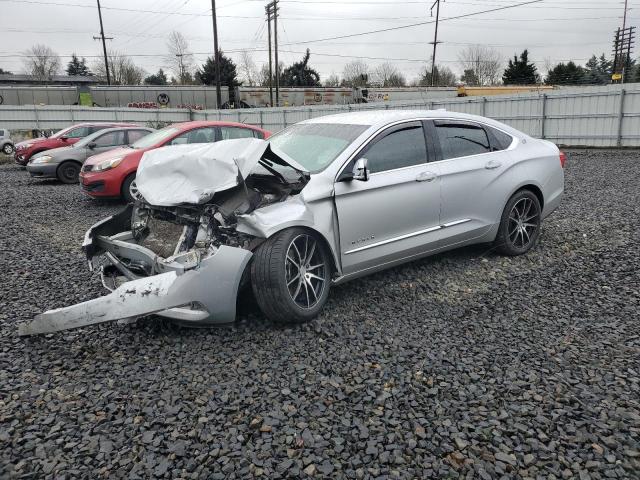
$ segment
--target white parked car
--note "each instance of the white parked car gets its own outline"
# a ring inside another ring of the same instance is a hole
[[[6,155],[10,155],[14,153],[15,149],[14,143],[10,137],[10,131],[4,128],[0,128],[0,152]]]

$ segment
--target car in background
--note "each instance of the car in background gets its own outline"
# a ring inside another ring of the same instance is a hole
[[[6,129],[0,128],[0,152],[6,155],[10,155],[14,152],[15,148],[14,144],[10,137],[10,131]]]
[[[107,128],[128,126],[133,127],[137,125],[129,123],[109,122],[106,123],[100,122],[94,123],[84,123],[73,125],[62,130],[49,137],[36,138],[17,143],[15,146],[15,162],[25,167],[34,154],[47,150],[72,145],[81,139],[100,130]]]
[[[131,186],[135,178],[139,162],[145,152],[164,146],[192,144],[212,143],[222,140],[248,138],[266,139],[270,136],[269,132],[254,126],[239,123],[214,121],[193,121],[170,125],[143,138],[128,147],[115,149],[103,154],[93,156],[86,161],[80,174],[80,180],[84,191],[91,197],[123,198],[128,201],[132,201]]]
[[[32,177],[43,178],[56,178],[65,183],[78,183],[79,175],[83,164],[87,158],[116,148],[132,144],[156,130],[145,127],[117,127],[100,130],[80,140],[72,145],[48,150],[34,155],[27,165],[27,170]]]

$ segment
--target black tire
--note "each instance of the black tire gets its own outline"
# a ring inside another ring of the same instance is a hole
[[[2,146],[2,152],[6,155],[10,155],[14,153],[14,147],[10,144],[8,143]]]
[[[131,185],[133,181],[134,181],[136,177],[136,173],[132,173],[126,177],[122,185],[121,192],[122,197],[127,203],[131,203],[135,201],[130,191]]]
[[[312,231],[301,228],[291,228],[279,232],[258,247],[254,254],[251,266],[251,283],[258,306],[266,317],[275,322],[282,323],[302,323],[317,317],[328,299],[332,270],[332,264],[330,254],[321,238]],[[298,264],[304,265],[301,278]],[[304,248],[305,252],[299,252]]]
[[[514,256],[525,254],[535,246],[539,237],[541,226],[541,207],[539,199],[534,193],[529,190],[520,190],[511,197],[504,208],[498,233],[495,242],[496,250],[503,255]]]
[[[76,162],[72,161],[65,161],[58,166],[56,173],[58,179],[62,182],[66,184],[73,184],[79,182],[79,174],[81,169],[81,165]]]

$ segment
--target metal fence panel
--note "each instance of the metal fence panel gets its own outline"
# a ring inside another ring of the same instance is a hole
[[[252,124],[274,132],[303,120],[342,112],[384,109],[440,109],[486,116],[501,121],[535,137],[543,137],[562,145],[611,147],[616,146],[640,146],[640,84],[626,84],[595,87],[572,87],[549,91],[503,96],[439,99],[428,98],[411,101],[342,105],[326,105],[295,107],[228,110],[142,109],[130,108],[89,108],[74,106],[36,106],[24,107],[0,106],[0,127],[16,130],[28,130],[35,128],[56,130],[82,121],[116,121],[131,122],[156,126],[162,123],[181,122],[191,120],[224,120]],[[198,97],[185,96],[177,97],[183,102],[198,101]]]

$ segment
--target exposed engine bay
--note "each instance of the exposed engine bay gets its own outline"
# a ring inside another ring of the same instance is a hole
[[[45,312],[29,324],[21,326],[20,333],[24,335],[43,333],[154,313],[186,323],[227,323],[235,319],[235,298],[252,253],[266,239],[238,231],[238,218],[270,205],[295,199],[309,181],[310,175],[274,154],[265,141],[246,140],[223,142],[226,149],[235,142],[238,148],[246,150],[247,142],[252,149],[252,157],[242,165],[234,158],[227,160],[220,179],[226,178],[227,186],[203,191],[197,183],[207,182],[206,173],[182,164],[174,178],[166,178],[173,173],[157,168],[152,179],[181,185],[163,197],[164,191],[157,187],[150,192],[159,203],[169,203],[193,192],[200,203],[181,203],[174,205],[157,205],[147,202],[145,193],[144,158],[138,171],[140,197],[121,212],[96,224],[86,233],[83,247],[91,268],[100,270],[103,284],[112,294],[66,308]],[[194,153],[200,163],[203,152],[210,153],[214,146],[177,150],[183,160]]]

